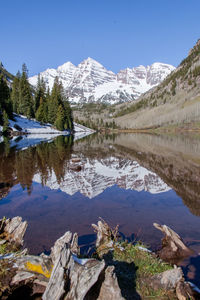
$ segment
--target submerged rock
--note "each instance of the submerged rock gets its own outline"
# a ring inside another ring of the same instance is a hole
[[[70,165],[69,168],[70,170],[78,172],[82,170],[82,169],[81,165],[77,165],[73,164],[75,165]]]

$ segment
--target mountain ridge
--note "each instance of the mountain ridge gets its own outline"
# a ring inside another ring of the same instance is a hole
[[[123,127],[136,129],[161,127],[166,126],[176,126],[198,122],[200,121],[200,38],[189,52],[188,56],[184,59],[182,61],[176,69],[170,74],[157,86],[143,94],[136,102],[126,106],[127,107],[120,107],[115,115],[116,119],[115,120],[117,124]]]
[[[116,74],[110,70],[108,70],[100,63],[90,57],[89,57],[75,66],[69,61],[60,66],[56,69],[48,69],[40,73],[40,75],[46,82],[49,87],[52,88],[55,77],[58,76],[63,85],[66,94],[70,101],[78,103],[97,102],[106,102],[112,104],[120,102],[125,102],[137,99],[140,95],[158,84],[176,68],[171,65],[157,62],[149,66],[142,66],[123,69]],[[37,83],[37,76],[33,76],[29,78],[29,82],[35,87]]]

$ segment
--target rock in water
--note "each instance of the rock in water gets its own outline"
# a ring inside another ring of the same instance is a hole
[[[153,226],[164,233],[164,237],[162,240],[162,249],[157,252],[160,258],[166,261],[172,261],[180,259],[188,256],[192,254],[194,252],[186,246],[178,234],[166,225],[160,225],[154,222]]]
[[[124,299],[121,294],[121,290],[120,290],[116,276],[114,272],[114,266],[110,266],[106,268],[105,273],[105,279],[103,283],[102,284],[100,291],[99,296],[97,300],[118,300],[122,300]]]

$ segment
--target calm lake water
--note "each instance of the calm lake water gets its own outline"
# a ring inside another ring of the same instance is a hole
[[[10,148],[8,140],[0,144],[0,217],[6,216],[11,217],[18,215],[28,222],[28,227],[25,237],[25,247],[29,247],[30,253],[37,254],[44,252],[49,252],[56,239],[67,231],[78,232],[80,245],[89,247],[94,244],[95,236],[90,224],[97,222],[100,216],[114,228],[119,223],[119,229],[123,236],[133,241],[139,238],[154,250],[161,245],[162,234],[153,227],[153,222],[168,225],[180,235],[188,246],[195,250],[196,254],[181,263],[184,273],[190,280],[199,285],[200,271],[200,211],[200,137],[191,135],[167,136],[158,136],[142,134],[123,134],[108,136],[95,134],[74,142],[72,137],[59,136],[53,140],[33,146],[19,149],[25,145],[29,145],[25,138],[19,138]]]

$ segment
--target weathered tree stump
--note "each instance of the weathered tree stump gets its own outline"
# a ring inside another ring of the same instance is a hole
[[[185,245],[183,241],[177,233],[167,226],[165,225],[160,225],[154,222],[153,226],[164,233],[164,237],[162,240],[162,249],[157,252],[158,256],[162,259],[169,262],[173,262],[177,260],[181,259],[190,255],[194,252]]]

